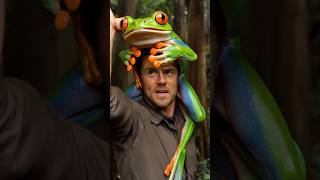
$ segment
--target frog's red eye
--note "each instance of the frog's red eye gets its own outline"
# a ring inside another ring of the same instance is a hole
[[[155,17],[156,22],[161,25],[166,25],[164,24],[168,23],[168,15],[166,13],[162,12],[158,12]]]
[[[126,17],[123,17],[121,21],[120,22],[120,26],[122,30],[122,31],[126,31],[128,25],[128,21]]]

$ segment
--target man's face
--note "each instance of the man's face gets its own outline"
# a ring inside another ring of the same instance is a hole
[[[175,65],[171,63],[166,63],[162,64],[159,68],[154,67],[147,59],[143,59],[141,70],[141,78],[142,86],[145,96],[159,108],[166,108],[170,105],[175,102],[176,94],[177,96],[178,78],[178,71]]]

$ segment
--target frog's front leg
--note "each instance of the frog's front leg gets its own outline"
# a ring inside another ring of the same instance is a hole
[[[140,57],[141,55],[141,51],[136,47],[132,47],[128,50],[122,50],[119,55],[121,61],[125,66],[126,64],[127,70],[128,72],[132,71],[133,67],[132,67],[135,63],[136,62],[136,58]]]
[[[197,59],[197,54],[188,46],[183,42],[182,41],[177,39],[178,40],[171,40],[163,42],[160,42],[155,45],[155,47],[150,50],[150,54],[151,54],[148,58],[149,62],[152,62],[155,67],[159,67],[162,65],[160,64],[171,62],[179,59],[185,61],[193,61]]]

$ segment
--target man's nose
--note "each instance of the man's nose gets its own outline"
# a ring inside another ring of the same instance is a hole
[[[166,82],[166,78],[165,78],[163,73],[160,71],[158,75],[157,82],[159,84],[165,84]]]

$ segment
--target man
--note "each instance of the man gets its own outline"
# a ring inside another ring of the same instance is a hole
[[[182,111],[177,105],[182,103],[177,99],[178,77],[179,71],[176,64],[171,63],[162,64],[159,68],[155,68],[147,59],[145,55],[144,58],[136,60],[142,64],[137,63],[137,68],[142,70],[138,70],[142,85],[143,97],[138,103],[128,99],[119,88],[111,87],[110,96],[110,114],[112,130],[115,142],[114,150],[117,158],[117,165],[121,179],[165,179],[169,178],[164,175],[164,171],[170,160],[174,154],[179,143],[181,132],[185,122]],[[197,163],[195,140],[194,135],[187,146],[187,152],[185,168],[185,176],[189,179],[194,179],[194,174],[196,170],[196,161]]]

